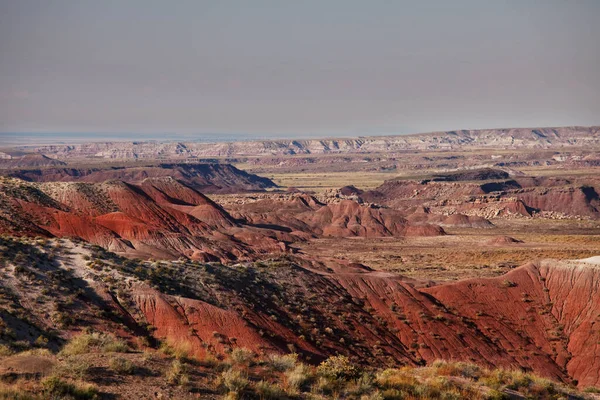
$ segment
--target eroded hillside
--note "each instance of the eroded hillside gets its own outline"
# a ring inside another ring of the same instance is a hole
[[[286,258],[229,266],[191,262],[142,262],[124,259],[93,246],[62,240],[22,241],[6,238],[2,240],[3,269],[3,343],[15,349],[47,343],[47,347],[56,349],[67,339],[85,327],[116,334],[131,342],[152,343],[159,341],[188,348],[196,357],[221,357],[237,347],[248,348],[259,354],[296,352],[309,362],[319,362],[332,355],[342,354],[359,364],[377,366],[420,365],[442,359],[460,360],[491,367],[519,368],[583,387],[600,385],[599,365],[592,349],[600,339],[598,330],[600,293],[599,280],[600,268],[595,260],[562,262],[552,260],[527,264],[499,278],[470,280],[424,288],[398,275],[373,271],[363,266],[333,262],[317,263],[300,258]]]

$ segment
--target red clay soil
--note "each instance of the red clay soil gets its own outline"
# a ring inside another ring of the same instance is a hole
[[[499,278],[462,281],[455,284],[439,286],[423,290],[445,305],[454,309],[458,314],[472,318],[482,333],[511,355],[519,364],[552,375],[559,369],[562,376],[571,376],[582,387],[600,385],[600,360],[598,356],[600,337],[599,321],[600,313],[600,269],[597,265],[575,262],[546,261],[539,264],[529,263]]]
[[[283,343],[292,344],[298,349],[316,359],[325,354],[341,353],[378,363],[399,362],[413,365],[438,359],[463,360],[493,367],[520,368],[565,381],[576,380],[581,387],[600,386],[600,360],[598,356],[600,304],[600,268],[585,263],[548,261],[537,264],[529,263],[499,278],[464,280],[456,283],[418,289],[398,275],[340,266],[334,273],[295,269],[293,274],[286,273],[286,285],[298,286],[299,293],[318,299],[311,315],[315,317],[326,316],[326,326],[331,333],[320,337],[318,346],[311,339],[299,340],[299,328],[275,321],[268,317],[274,309],[245,307],[237,313],[189,300],[167,296],[148,290],[136,291],[136,299],[149,322],[157,327],[156,335],[175,343],[188,343],[200,355],[209,347],[219,352],[231,344],[230,337],[239,345],[263,352],[284,348]],[[334,311],[339,299],[346,311]],[[345,344],[340,345],[340,337],[345,337]],[[267,333],[257,336],[258,330]]]
[[[516,195],[518,199],[522,201],[530,207],[534,209],[559,212],[569,215],[576,215],[594,218],[598,218],[600,214],[600,201],[597,190],[593,187],[589,186],[582,187],[578,186],[575,187],[562,187],[538,189],[530,189]]]
[[[33,153],[31,154],[26,154],[22,156],[18,157],[14,157],[10,159],[0,159],[0,168],[29,168],[52,167],[68,165],[66,163],[57,159],[48,157],[41,154]]]

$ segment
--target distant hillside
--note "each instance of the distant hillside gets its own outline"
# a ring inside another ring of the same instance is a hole
[[[57,166],[63,166],[67,164],[62,161],[52,158],[46,156],[42,154],[27,154],[23,156],[19,157],[11,157],[4,153],[0,153],[0,168],[33,168]]]
[[[87,168],[53,168],[8,170],[0,173],[6,176],[13,177],[32,182],[81,182],[98,183],[110,180],[120,180],[130,183],[139,183],[148,178],[155,178],[172,177],[185,183],[193,188],[207,193],[228,192],[261,191],[265,189],[277,187],[270,179],[247,173],[228,164],[163,164],[156,166],[135,167]]]
[[[523,128],[476,130],[465,130],[408,135],[330,139],[284,140],[271,140],[223,143],[171,142],[167,143],[151,142],[108,142],[66,145],[52,145],[36,147],[33,151],[63,159],[67,157],[89,157],[111,159],[141,159],[158,158],[169,159],[201,157],[279,155],[339,153],[364,153],[393,152],[411,150],[429,150],[471,148],[541,148],[580,147],[600,144],[600,126],[587,127]]]

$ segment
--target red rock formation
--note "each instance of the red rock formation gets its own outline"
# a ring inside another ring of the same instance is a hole
[[[202,259],[232,259],[247,256],[254,253],[287,251],[287,246],[281,241],[294,239],[279,232],[240,225],[223,209],[195,190],[172,179],[165,179],[157,181],[146,181],[139,186],[117,181],[98,184],[70,183],[45,183],[40,185],[30,184],[16,180],[4,180],[1,184],[4,189],[0,203],[7,222],[0,225],[4,232],[16,234],[41,233],[45,235],[78,237],[116,252],[145,257],[177,258],[181,255]]]
[[[292,233],[298,231],[315,235],[338,237],[364,237],[407,236],[431,236],[444,234],[443,229],[438,226],[423,224],[412,226],[399,212],[389,209],[363,205],[351,200],[343,200],[337,203],[323,204],[310,195],[302,195],[289,200],[277,200],[269,199],[243,205],[231,207],[235,215],[252,223],[265,226],[278,225],[292,229]]]

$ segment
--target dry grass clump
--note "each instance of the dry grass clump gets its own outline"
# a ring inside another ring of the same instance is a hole
[[[75,379],[84,380],[89,376],[90,364],[86,360],[76,357],[70,356],[64,360],[64,361],[53,368],[53,375],[60,378],[67,377]]]
[[[126,375],[132,374],[135,370],[135,366],[131,361],[121,357],[114,357],[109,360],[109,368],[116,373],[121,374],[128,374]]]
[[[0,357],[9,356],[13,354],[14,352],[9,346],[2,344],[0,344]]]
[[[294,353],[284,355],[276,354],[271,354],[267,356],[266,363],[268,367],[275,371],[280,372],[285,372],[290,370],[294,368],[298,360],[298,355]]]
[[[64,346],[60,353],[61,355],[68,356],[84,354],[94,352],[108,353],[111,352],[127,352],[130,350],[127,344],[113,335],[104,333],[92,332],[94,333],[84,333],[74,337]]]
[[[191,344],[186,342],[171,344],[164,342],[160,345],[159,349],[163,354],[174,357],[177,359],[185,360],[189,358],[189,356],[192,350],[191,348]]]
[[[311,368],[303,364],[297,364],[294,368],[289,370],[285,373],[286,381],[288,392],[293,393],[297,393],[301,391],[306,390],[308,385],[314,379],[314,374]]]
[[[249,366],[252,362],[255,356],[251,350],[244,348],[236,348],[231,351],[230,357],[232,364],[240,366]]]
[[[190,380],[186,365],[178,359],[175,359],[171,364],[167,371],[166,370],[165,376],[167,383],[171,385],[186,386],[189,384]]]
[[[98,399],[99,395],[98,391],[93,385],[85,383],[78,383],[78,384],[65,381],[55,376],[52,376],[42,381],[44,396],[50,399],[72,399],[79,400]]]
[[[271,400],[275,400],[287,398],[287,396],[285,392],[278,384],[272,383],[262,380],[254,385],[254,389],[257,395],[262,399]]]
[[[222,384],[226,389],[228,393],[239,395],[248,387],[249,381],[247,375],[243,372],[239,370],[235,369],[230,369],[221,373],[221,380]]]
[[[564,386],[547,379],[536,376],[532,374],[519,371],[500,369],[489,371],[480,379],[481,383],[489,387],[497,390],[503,388],[505,388],[523,393],[525,396],[535,398],[548,398],[563,394],[568,394],[571,390]]]

